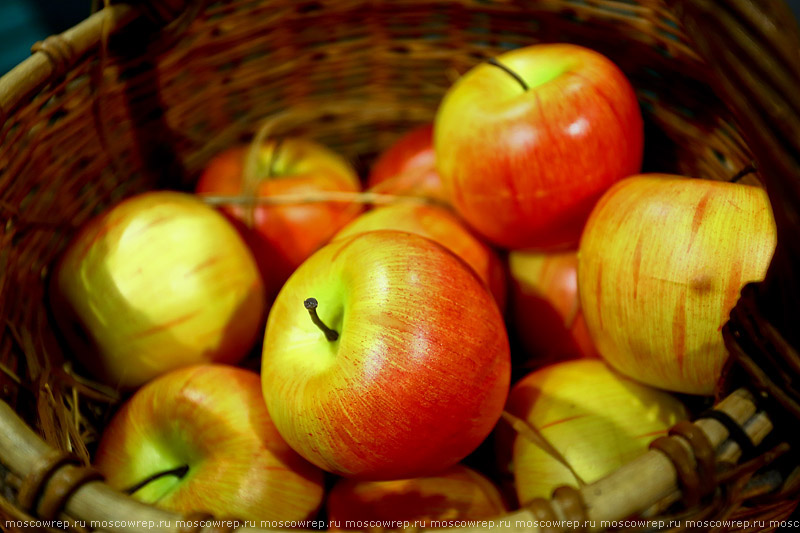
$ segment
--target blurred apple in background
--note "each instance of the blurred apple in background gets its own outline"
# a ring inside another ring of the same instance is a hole
[[[511,310],[515,332],[526,352],[525,357],[521,357],[519,363],[523,368],[534,368],[560,360],[598,356],[588,331],[580,306],[577,278],[578,259],[575,251],[543,253],[513,251],[508,258],[510,276],[512,280]]]
[[[637,383],[616,373],[599,359],[583,359],[559,363],[533,372],[515,384],[510,394],[506,410],[525,424],[558,453],[556,457],[523,433],[516,433],[504,422],[499,427],[496,441],[500,460],[511,458],[510,468],[514,476],[519,502],[524,506],[536,497],[549,498],[555,488],[564,485],[579,487],[573,471],[587,484],[598,480],[647,451],[650,442],[666,433],[671,426],[687,417],[683,404],[669,394]],[[571,467],[572,471],[560,460],[558,456]]]
[[[203,365],[172,371],[145,385],[116,414],[104,432],[96,454],[95,465],[105,476],[110,487],[131,493],[135,499],[179,512],[200,511],[219,517],[232,517],[245,520],[302,520],[315,515],[323,500],[323,472],[300,457],[281,438],[269,417],[263,402],[260,377],[253,372],[224,365]]]
[[[448,249],[471,266],[491,291],[501,311],[505,309],[506,291],[506,280],[504,266],[494,251],[471,232],[456,215],[446,208],[432,205],[416,205],[400,203],[370,211],[360,216],[343,228],[333,239],[344,238],[361,233],[378,230],[395,230],[417,234],[435,241]]]
[[[573,44],[541,44],[509,51],[496,59],[510,71],[488,63],[482,63],[465,74],[447,92],[437,113],[434,128],[437,169],[457,211],[473,227],[493,243],[509,249],[546,249],[576,247],[586,218],[599,196],[617,180],[640,171],[643,149],[643,122],[633,89],[623,73],[609,60],[597,52]]]
[[[436,168],[433,144],[433,124],[426,124],[413,129],[401,137],[375,161],[368,178],[368,187],[374,192],[389,194],[426,197],[448,204],[447,195]]]
[[[607,192],[591,215],[582,239],[579,254],[579,280],[581,303],[589,329],[599,352],[611,365],[624,374],[650,385],[678,392],[707,395],[712,393],[728,355],[724,345],[721,331],[746,282],[763,280],[776,245],[776,229],[767,195],[761,188],[746,185],[663,175],[642,175],[624,180]]]
[[[278,296],[269,315],[262,359],[263,392],[271,416],[284,439],[305,458],[326,470],[343,476],[377,480],[409,478],[437,473],[461,460],[483,441],[500,417],[509,387],[510,367],[509,347],[503,319],[489,291],[471,268],[441,245],[417,235],[392,231],[375,231],[335,241],[311,256],[290,278]]]
[[[250,191],[244,181],[245,160],[249,147],[243,146],[232,148],[220,154],[210,162],[196,186],[196,193],[203,195],[269,197],[279,195],[310,195],[327,191],[360,191],[359,178],[348,162],[327,148],[315,142],[299,138],[286,138],[278,141],[266,141],[259,150],[255,181]],[[224,213],[238,221],[237,225],[252,248],[267,285],[268,295],[274,296],[295,268],[331,238],[339,229],[363,210],[361,204],[341,202],[314,202],[294,205],[228,205],[221,208]]]
[[[112,386],[135,387],[171,369],[204,362],[237,363],[252,347],[263,327],[265,301],[263,284],[252,255],[236,231],[222,215],[193,196],[174,192],[150,192],[126,200],[89,222],[71,243],[55,270],[51,290],[54,315],[75,356],[95,375]]]
[[[461,465],[456,465],[438,474],[418,478],[388,481],[362,481],[343,479],[337,482],[329,493],[326,506],[332,531],[347,529],[346,521],[408,521],[422,527],[431,527],[429,520],[477,520],[497,517],[508,511],[498,490],[491,481],[476,471]]]

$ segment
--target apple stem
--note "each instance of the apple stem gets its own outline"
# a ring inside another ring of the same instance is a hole
[[[312,321],[324,334],[327,340],[332,342],[337,340],[339,336],[338,332],[327,327],[318,316],[316,309],[318,306],[318,301],[314,298],[307,298],[304,302],[304,306],[308,311]]]
[[[495,58],[488,58],[487,63],[499,68],[507,73],[515,79],[522,87],[524,91],[528,91],[529,87],[522,77],[514,71],[507,66],[501,63]]]
[[[279,153],[282,147],[283,142],[283,138],[279,137],[275,142],[270,156],[270,159],[267,171],[267,177],[270,178],[274,176],[275,171],[274,167],[279,156]]]
[[[150,476],[138,483],[122,491],[128,495],[132,495],[152,482],[164,477],[170,476],[174,476],[181,480],[189,472],[189,465],[182,465],[182,466],[169,470],[156,473]]]
[[[753,161],[738,172],[729,180],[733,183],[735,183],[739,181],[743,178],[750,174],[756,173],[758,170],[754,161]]]

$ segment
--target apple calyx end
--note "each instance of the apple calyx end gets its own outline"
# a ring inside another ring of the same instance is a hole
[[[339,335],[338,332],[330,328],[324,324],[317,314],[316,309],[318,306],[318,301],[312,297],[304,300],[304,306],[308,311],[312,321],[324,334],[327,340],[331,342],[338,340]]]
[[[501,69],[508,74],[518,82],[523,89],[526,93],[530,88],[529,86],[522,77],[510,68],[497,60],[496,58],[489,58],[486,62],[491,65]]]

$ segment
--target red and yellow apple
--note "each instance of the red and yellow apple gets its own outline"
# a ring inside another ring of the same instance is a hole
[[[254,184],[245,184],[244,175],[248,146],[235,147],[223,152],[211,161],[196,186],[196,192],[201,195],[242,196],[268,197],[282,195],[312,195],[329,191],[360,191],[359,178],[348,162],[327,148],[315,142],[299,138],[287,138],[280,141],[267,141],[258,150]],[[268,294],[273,297],[294,269],[316,250],[326,243],[339,229],[362,211],[362,206],[354,203],[320,201],[290,205],[230,205],[222,207],[222,211],[237,222],[237,226],[250,244],[268,287]]]
[[[721,331],[746,282],[763,280],[776,245],[776,229],[766,191],[754,186],[665,175],[642,175],[623,180],[606,193],[592,213],[582,239],[579,254],[579,282],[581,303],[589,330],[601,356],[620,372],[649,385],[689,394],[711,394],[727,358]]]
[[[399,204],[378,208],[361,215],[338,232],[334,239],[344,238],[361,233],[379,230],[393,230],[413,233],[434,240],[451,251],[471,266],[490,290],[501,310],[505,309],[506,289],[505,269],[497,254],[470,231],[457,216],[445,207],[430,205]]]
[[[542,366],[560,360],[598,356],[585,322],[579,301],[577,277],[578,260],[576,251],[551,252],[545,253],[512,251],[508,258],[510,276],[512,281],[511,310],[515,332],[525,351],[524,366],[530,368]]]
[[[612,184],[622,178],[640,171],[643,149],[643,122],[634,91],[625,76],[609,59],[594,51],[573,44],[540,44],[510,51],[496,58],[497,64],[483,63],[466,73],[447,92],[437,112],[434,130],[437,169],[457,211],[474,228],[493,243],[509,249],[547,249],[576,247],[585,221],[596,200]]]
[[[347,477],[376,480],[411,478],[439,472],[463,459],[485,439],[500,416],[508,392],[510,373],[509,345],[503,319],[489,291],[471,268],[441,245],[417,235],[392,231],[375,231],[331,242],[302,264],[283,287],[270,312],[263,348],[262,373],[264,397],[271,416],[283,438],[306,459],[326,470]]]
[[[171,369],[206,362],[239,362],[253,346],[263,327],[265,301],[263,284],[252,255],[237,232],[223,216],[192,195],[173,192],[150,192],[126,200],[89,222],[68,247],[54,273],[51,293],[54,315],[75,356],[95,375],[112,386],[135,387]]]
[[[323,499],[323,472],[300,457],[281,438],[270,419],[263,401],[260,378],[255,372],[224,365],[199,365],[170,372],[145,385],[115,415],[103,434],[93,463],[112,488],[131,493],[136,499],[178,512],[201,511],[222,518],[232,517],[244,520],[304,520],[315,514]]]
[[[462,465],[456,465],[440,473],[420,478],[386,481],[361,481],[350,479],[340,479],[329,493],[326,506],[331,531],[357,529],[346,525],[368,521],[380,521],[409,522],[418,527],[432,527],[430,521],[478,520],[498,517],[508,510],[497,488],[483,475]]]
[[[433,147],[433,124],[425,124],[414,129],[402,136],[375,161],[368,178],[368,185],[373,192],[401,195],[427,197],[448,203],[447,195],[435,165],[435,155]]]
[[[550,498],[554,489],[562,485],[579,486],[576,475],[585,483],[597,481],[647,451],[649,445],[655,438],[665,435],[670,427],[687,417],[683,404],[668,393],[642,385],[616,373],[600,359],[583,359],[563,362],[537,370],[515,384],[509,396],[507,411],[523,424],[524,431],[514,433],[505,422],[498,427],[498,457],[506,458],[510,455],[519,504],[525,505],[535,498]]]

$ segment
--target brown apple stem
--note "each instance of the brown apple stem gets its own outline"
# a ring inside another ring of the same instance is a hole
[[[167,476],[174,476],[180,479],[185,477],[189,470],[189,465],[182,465],[182,466],[172,469],[166,471],[158,472],[146,478],[140,482],[122,491],[130,496],[152,482]]]
[[[499,68],[507,73],[517,81],[522,87],[524,91],[528,91],[529,87],[528,85],[521,76],[507,66],[501,63],[495,58],[488,58],[487,63]]]
[[[318,316],[316,309],[318,306],[318,301],[314,298],[307,298],[304,302],[304,306],[308,311],[312,321],[324,334],[327,340],[332,342],[337,340],[339,336],[338,332],[327,327]]]
[[[736,183],[748,175],[752,174],[758,171],[754,161],[752,162],[743,168],[733,176],[730,180],[732,183]]]

